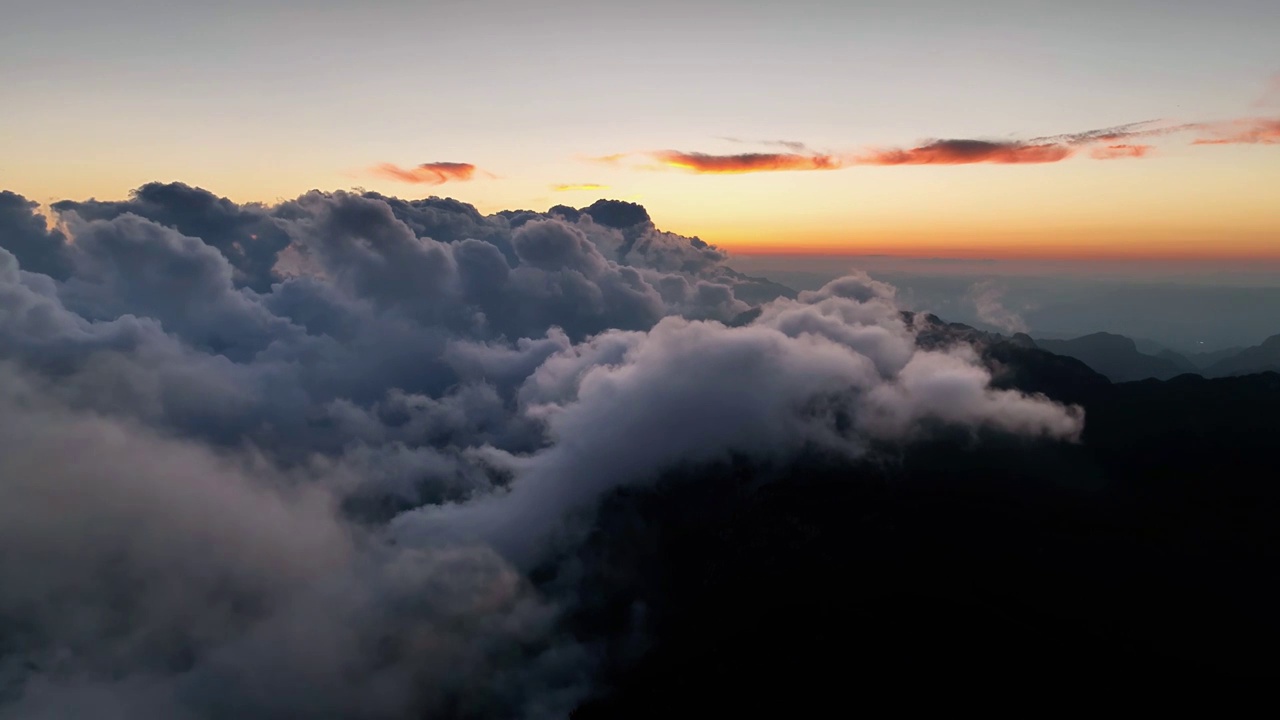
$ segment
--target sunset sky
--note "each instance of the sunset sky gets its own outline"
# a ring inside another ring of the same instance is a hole
[[[0,23],[0,186],[36,200],[119,198],[147,181],[183,181],[241,201],[276,201],[309,190],[359,187],[404,197],[445,194],[486,210],[587,204],[601,196],[640,201],[664,229],[695,235],[737,252],[838,252],[975,257],[1280,258],[1280,3],[1274,0],[1081,2],[851,2],[847,0],[533,3],[512,0],[316,2],[303,12],[275,0],[208,2],[144,0],[6,0]]]

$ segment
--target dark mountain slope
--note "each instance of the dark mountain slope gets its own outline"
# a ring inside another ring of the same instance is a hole
[[[1100,680],[1127,682],[1136,674],[1210,682],[1227,678],[1280,676],[1280,661],[1271,650],[1280,639],[1280,591],[1270,579],[1280,555],[1280,484],[1275,483],[1275,408],[1280,407],[1280,374],[1208,380],[1194,376],[1113,385],[1078,361],[998,339],[987,339],[983,353],[1000,371],[1000,382],[1086,407],[1086,432],[1080,444],[1028,442],[992,434],[954,437],[942,433],[895,452],[881,452],[859,462],[810,455],[768,468],[738,460],[676,471],[654,488],[617,493],[605,503],[592,540],[571,565],[582,571],[584,601],[572,616],[575,633],[598,642],[607,689],[578,710],[579,719],[774,713],[800,714],[957,689],[987,695],[1029,686],[1052,692],[1087,693]]]
[[[1274,335],[1263,341],[1260,345],[1244,349],[1232,356],[1219,360],[1205,368],[1204,374],[1210,377],[1222,377],[1272,371],[1280,373],[1280,335]]]
[[[1122,382],[1150,378],[1167,379],[1189,371],[1189,361],[1140,353],[1132,339],[1119,335],[1101,332],[1067,340],[1037,339],[1035,345],[1051,352],[1076,358],[1115,382]]]

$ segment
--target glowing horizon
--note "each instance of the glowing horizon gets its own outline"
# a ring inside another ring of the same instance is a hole
[[[904,256],[1274,258],[1280,253],[1280,205],[1269,188],[1280,187],[1280,57],[1274,42],[1280,7],[1228,1],[1211,12],[1142,0],[1123,7],[1087,2],[1053,12],[997,0],[980,21],[961,4],[922,1],[913,9],[806,0],[790,6],[728,5],[718,0],[614,8],[573,0],[535,10],[516,3],[361,6],[322,0],[286,17],[242,0],[211,6],[155,6],[133,0],[23,2],[1,33],[0,76],[8,110],[0,122],[1,187],[45,204],[64,199],[119,199],[148,182],[183,182],[235,200],[274,203],[316,189],[361,188],[399,197],[449,196],[485,211],[586,204],[601,196],[644,203],[659,227],[742,253],[878,252]],[[423,45],[440,57],[469,59],[438,72],[421,72]],[[1192,32],[1198,43],[1169,43]],[[920,12],[938,20],[922,27]]]

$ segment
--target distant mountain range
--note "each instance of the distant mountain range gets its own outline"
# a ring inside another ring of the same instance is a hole
[[[1140,351],[1137,342],[1129,337],[1103,332],[1099,332],[1071,339],[1032,338],[1023,335],[1017,339],[1024,344],[1029,341],[1036,347],[1057,354],[1077,359],[1114,382],[1126,382],[1153,378],[1164,380],[1190,373],[1210,378],[1227,377],[1280,370],[1280,335],[1271,336],[1259,345],[1242,349],[1234,348],[1208,353],[1184,355],[1165,348],[1151,355]]]

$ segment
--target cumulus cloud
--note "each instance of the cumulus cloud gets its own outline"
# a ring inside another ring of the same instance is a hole
[[[875,440],[901,441],[911,438],[929,420],[996,428],[1016,433],[1071,438],[1081,432],[1081,412],[1015,392],[991,389],[991,376],[967,346],[929,352],[916,347],[913,328],[904,320],[890,287],[859,274],[834,281],[820,290],[769,304],[753,322],[739,327],[668,317],[647,332],[608,332],[551,356],[519,390],[524,411],[545,421],[555,444],[530,456],[510,460],[517,476],[510,491],[463,504],[426,507],[398,518],[392,527],[405,542],[484,542],[523,564],[536,560],[541,546],[570,511],[585,507],[608,490],[649,479],[679,463],[714,461],[735,454],[771,459],[813,445],[857,457]]]
[[[0,716],[13,717],[407,717],[461,704],[493,703],[511,717],[528,710],[526,681],[557,692],[548,625],[554,615],[507,563],[486,547],[396,550],[342,517],[325,478],[308,473],[284,473],[255,455],[215,452],[199,442],[173,439],[128,421],[75,411],[48,399],[48,393],[12,365],[0,366],[0,543],[23,551],[0,556],[0,613],[5,619]],[[504,657],[531,650],[543,659],[511,664]],[[476,688],[477,678],[489,676],[497,683],[491,690]],[[570,675],[562,687],[572,695],[575,679]]]
[[[559,622],[576,589],[538,586],[529,570],[578,536],[602,497],[617,488],[650,482],[665,470],[729,456],[782,459],[814,448],[858,458],[878,443],[904,443],[942,425],[1069,440],[1081,432],[1080,410],[991,385],[991,373],[966,344],[925,348],[889,286],[857,273],[801,294],[730,270],[723,251],[700,240],[658,230],[642,206],[618,201],[484,215],[457,200],[314,192],[271,206],[238,204],[184,184],[151,184],[124,201],[57,202],[58,231],[18,195],[0,194],[0,544],[24,550],[0,556],[0,716],[29,717],[564,717],[590,687],[593,651]]]
[[[126,214],[136,215],[200,240],[222,254],[232,266],[234,284],[263,292],[269,290],[272,283],[280,279],[275,270],[279,253],[289,245],[290,239],[281,222],[259,203],[238,204],[207,191],[178,183],[150,183],[138,188],[126,201],[62,201],[54,204],[53,209],[64,216],[71,214],[85,220],[110,220]]]
[[[60,231],[48,229],[44,216],[34,212],[37,204],[9,191],[0,191],[0,247],[11,253],[29,270],[62,280],[70,275],[70,265],[65,237]]]
[[[476,171],[475,165],[469,163],[453,162],[428,162],[408,169],[391,163],[383,163],[372,168],[371,172],[383,178],[408,183],[438,185],[452,181],[464,181],[471,180]]]

